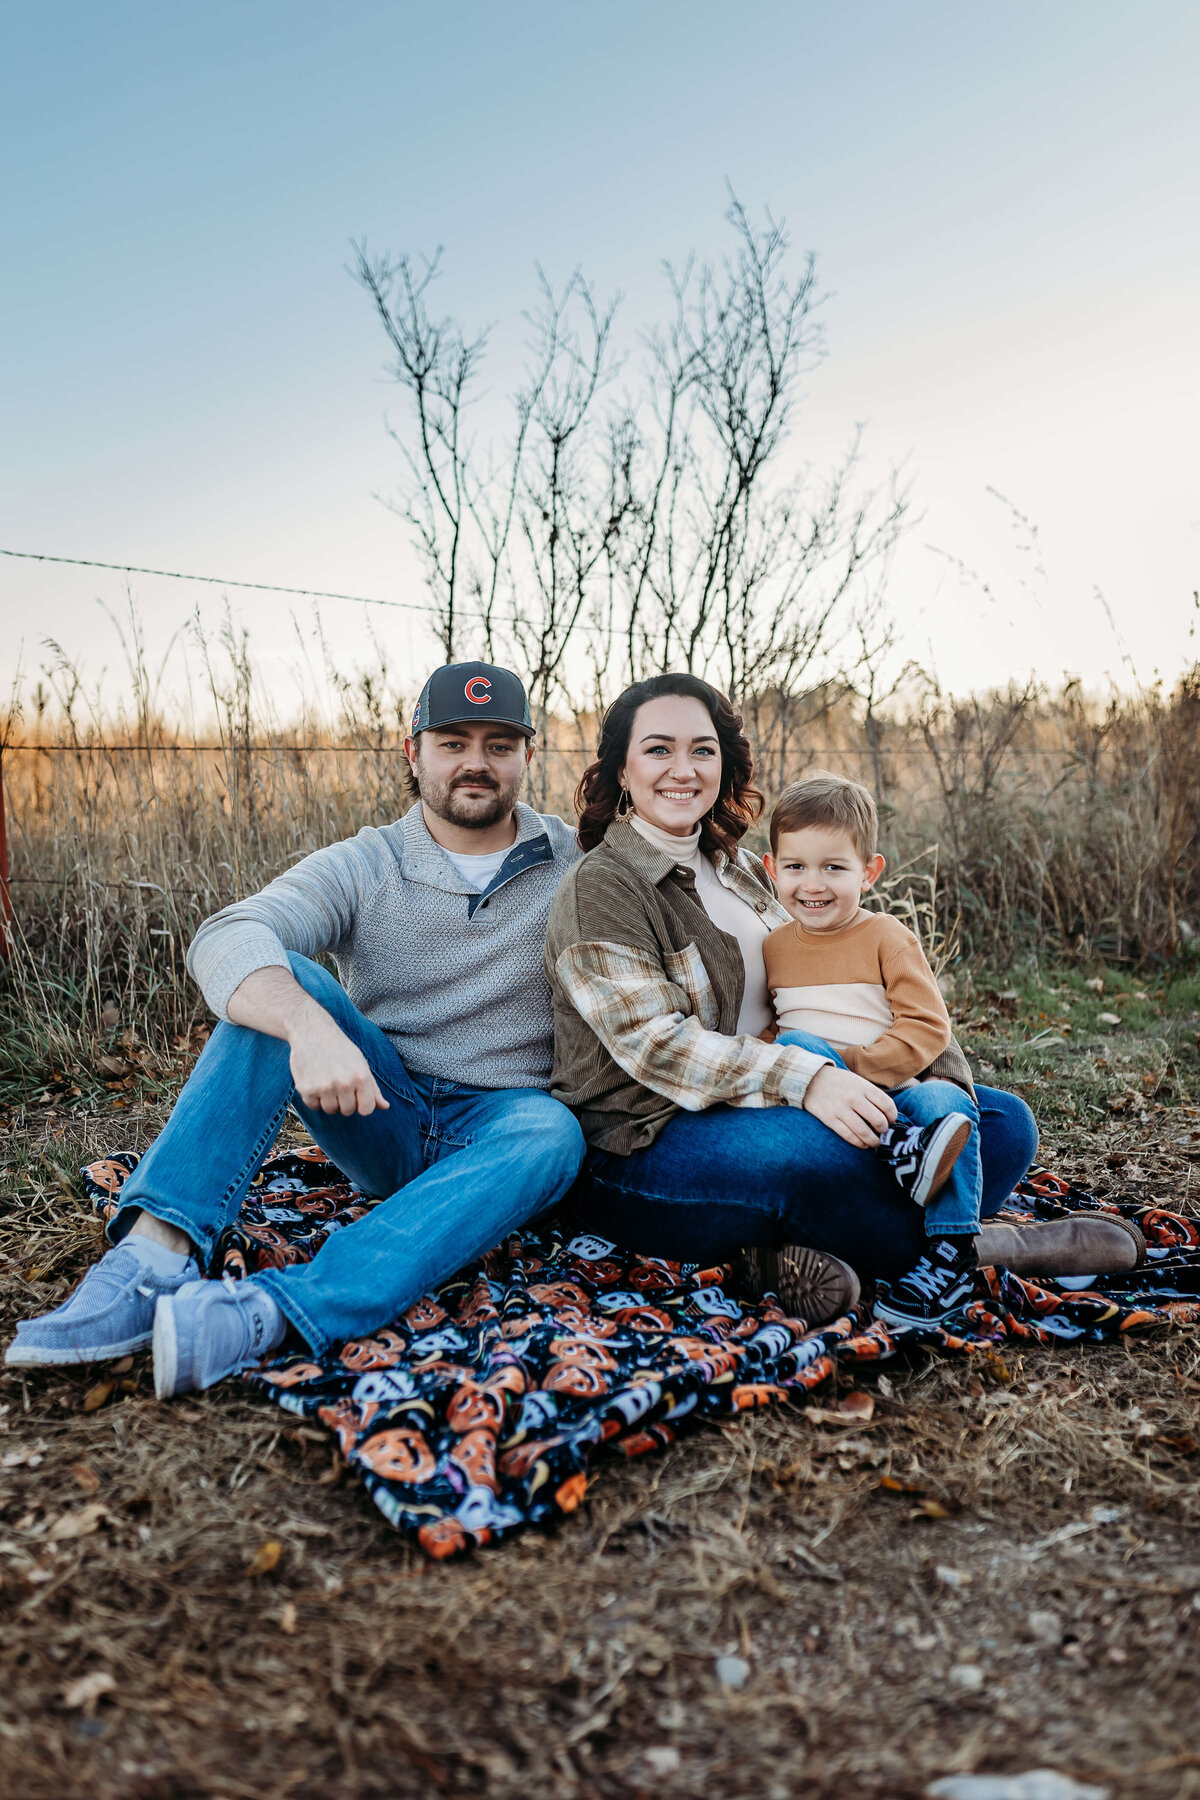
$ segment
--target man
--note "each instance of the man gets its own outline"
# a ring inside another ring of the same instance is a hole
[[[188,968],[220,1019],[163,1131],[128,1181],[108,1233],[113,1245],[62,1307],[20,1325],[6,1362],[25,1366],[95,1362],[152,1345],[158,1397],[206,1387],[264,1357],[292,1330],[316,1353],[387,1324],[423,1293],[565,1194],[581,1166],[584,1139],[572,1114],[549,1095],[553,1029],[542,954],[548,911],[558,881],[579,854],[574,832],[560,818],[540,816],[516,799],[535,746],[524,686],[506,669],[476,662],[440,667],[423,688],[404,749],[419,799],[402,820],[312,853],[261,891],[206,920],[189,949]],[[313,1261],[235,1283],[197,1279],[277,1136],[290,1105],[335,1163],[381,1204],[327,1241]],[[342,985],[312,959],[327,953],[336,961]]]

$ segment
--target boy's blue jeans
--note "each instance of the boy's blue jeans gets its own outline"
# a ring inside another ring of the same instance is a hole
[[[207,1259],[223,1229],[235,1220],[250,1182],[271,1149],[289,1107],[293,1107],[321,1149],[368,1195],[387,1196],[364,1217],[329,1238],[311,1263],[256,1274],[315,1353],[376,1330],[402,1313],[414,1300],[566,1194],[577,1176],[585,1147],[579,1125],[570,1111],[541,1089],[486,1089],[407,1071],[387,1035],[358,1012],[334,977],[306,958],[291,955],[291,972],[365,1054],[390,1109],[348,1117],[308,1109],[294,1093],[287,1042],[224,1021],[215,1028],[165,1127],[122,1190],[121,1207],[108,1229],[113,1242],[126,1234],[139,1207],[186,1232]]]
[[[910,1087],[889,1090],[901,1120],[921,1127],[946,1117],[951,1112],[960,1112],[971,1120],[973,1129],[944,1186],[924,1207],[926,1236],[973,1234],[979,1229],[983,1184],[980,1152],[979,1107],[969,1093],[951,1081],[929,1079]],[[832,1059],[838,1067],[846,1068],[844,1060],[827,1042],[812,1034],[789,1030],[778,1035],[777,1043],[799,1046]]]

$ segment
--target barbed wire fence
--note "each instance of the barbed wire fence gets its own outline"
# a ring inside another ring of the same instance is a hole
[[[1157,691],[1096,711],[1079,692],[1054,697],[1035,689],[959,702],[943,698],[925,716],[869,715],[862,693],[846,683],[838,705],[813,704],[810,723],[792,727],[786,757],[771,757],[767,800],[804,769],[829,764],[863,779],[880,798],[892,861],[928,858],[951,918],[961,910],[997,943],[1010,943],[1018,915],[1062,941],[1128,947],[1177,940],[1179,916],[1195,908],[1200,695],[1193,672],[1172,697]],[[405,701],[394,697],[367,732],[348,717],[334,730],[254,730],[250,707],[211,730],[176,736],[148,712],[106,735],[102,721],[42,724],[21,735],[12,716],[0,734],[0,956],[9,958],[24,921],[14,918],[14,889],[30,897],[16,908],[41,929],[68,892],[134,895],[141,910],[154,894],[180,896],[172,937],[323,842],[403,813],[408,802],[402,777]],[[571,796],[594,743],[599,718],[594,710],[544,722],[534,803],[571,817]],[[437,615],[427,603],[0,549],[1,556],[254,591],[271,591]],[[159,867],[140,866],[157,828]],[[73,764],[58,782],[37,772]],[[16,841],[23,867],[9,867]]]

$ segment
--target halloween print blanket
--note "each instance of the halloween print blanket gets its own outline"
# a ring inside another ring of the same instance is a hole
[[[784,1315],[771,1297],[753,1306],[725,1287],[730,1272],[638,1256],[594,1235],[574,1235],[559,1215],[548,1215],[498,1246],[375,1334],[315,1357],[304,1351],[278,1355],[245,1378],[265,1396],[327,1428],[387,1519],[439,1559],[577,1508],[584,1496],[593,1459],[603,1450],[635,1457],[666,1445],[696,1420],[725,1416],[786,1399],[801,1400],[842,1365],[872,1364],[918,1344],[961,1355],[1005,1341],[1102,1341],[1176,1324],[1200,1324],[1200,1222],[1156,1207],[1101,1201],[1043,1171],[1034,1171],[1018,1190],[1008,1217],[1045,1219],[1083,1208],[1119,1212],[1137,1221],[1149,1246],[1146,1266],[1080,1287],[981,1269],[971,1301],[942,1328],[896,1331],[872,1321],[864,1306],[816,1331]],[[209,1274],[234,1276],[306,1260],[372,1205],[315,1147],[274,1155],[259,1171],[237,1221],[219,1240]],[[84,1169],[88,1193],[106,1218],[138,1156],[123,1152]]]

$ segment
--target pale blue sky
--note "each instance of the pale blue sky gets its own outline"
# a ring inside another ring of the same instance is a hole
[[[381,337],[344,266],[352,236],[383,250],[447,248],[442,302],[472,322],[498,321],[497,390],[512,375],[536,260],[557,276],[581,264],[603,290],[623,289],[627,332],[662,308],[661,258],[722,249],[726,180],[752,208],[766,202],[820,258],[829,357],[812,378],[797,448],[827,460],[862,419],[874,467],[904,460],[923,519],[897,563],[894,592],[911,648],[959,687],[1029,670],[1099,679],[1128,653],[1143,674],[1180,667],[1200,568],[1200,496],[1197,492],[1200,12],[1181,0],[1011,0],[1006,6],[897,0],[855,3],[469,4],[439,10],[396,3],[45,4],[4,7],[0,62],[3,402],[0,546],[418,598],[401,524],[372,497],[393,479]],[[94,671],[112,651],[95,599],[121,600],[118,578],[0,563],[5,661],[36,669],[45,633],[85,652]],[[159,642],[205,592],[139,578],[135,593]],[[1046,582],[1036,591],[990,483],[1039,523]],[[350,659],[365,653],[361,610],[329,603],[322,616]],[[264,641],[287,620],[287,603],[234,595],[236,609]],[[979,570],[997,599],[976,603],[925,546],[933,543]],[[399,624],[393,641],[419,676],[429,645]]]

